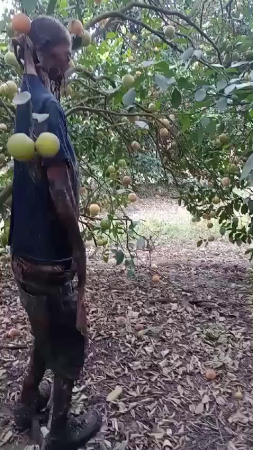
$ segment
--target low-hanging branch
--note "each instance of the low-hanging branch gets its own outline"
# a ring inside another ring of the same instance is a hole
[[[94,108],[86,106],[80,105],[78,105],[70,109],[65,112],[66,117],[68,117],[71,115],[81,111],[90,112],[92,112],[98,114],[104,114],[108,115],[108,114],[121,117],[130,117],[139,116],[139,113],[118,112],[105,109]],[[152,113],[142,113],[141,115],[143,116],[152,117]]]
[[[220,51],[216,44],[213,41],[201,28],[185,15],[177,11],[173,11],[156,6],[143,3],[135,2],[130,2],[126,7],[119,10],[113,11],[108,11],[101,14],[95,17],[86,23],[85,28],[88,29],[94,27],[94,25],[102,20],[113,17],[118,17],[124,20],[128,20],[134,23],[137,20],[123,14],[125,12],[135,7],[138,8],[146,9],[161,13],[168,17],[175,16],[181,19],[194,29],[213,46],[217,53],[219,61],[222,64],[221,56]],[[137,21],[140,26],[148,27],[143,22]],[[152,32],[153,34],[153,30],[151,28]]]

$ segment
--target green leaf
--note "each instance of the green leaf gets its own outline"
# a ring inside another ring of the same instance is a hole
[[[210,119],[208,117],[204,117],[202,118],[201,118],[200,122],[202,126],[202,127],[206,128],[210,123]]]
[[[195,99],[198,103],[199,102],[203,101],[206,97],[207,94],[205,89],[202,88],[198,90],[195,93]]]
[[[155,74],[155,84],[157,84],[161,90],[166,91],[168,87],[167,80],[168,79],[164,76],[159,74]]]
[[[217,83],[217,90],[220,91],[224,89],[227,85],[227,81],[225,80],[219,80]]]
[[[108,32],[106,35],[107,40],[108,39],[112,39],[117,37],[116,33],[112,32]]]
[[[236,89],[236,84],[233,83],[233,84],[227,86],[224,91],[225,95],[229,95],[233,90],[234,92],[235,87]]]
[[[197,242],[197,246],[198,248],[202,245],[203,241],[204,240],[200,240]]]
[[[176,88],[175,87],[172,93],[171,100],[171,102],[173,107],[176,108],[180,106],[182,99],[180,91]]]
[[[117,266],[118,265],[122,264],[122,263],[124,260],[125,256],[122,250],[117,250],[115,256]]]
[[[141,67],[145,68],[155,64],[155,60],[148,60],[150,61],[145,61],[141,63],[140,67]]]
[[[128,106],[133,105],[135,101],[135,97],[136,93],[135,94],[135,89],[132,88],[128,90],[126,94],[124,94],[122,99],[124,106]]]
[[[222,225],[220,228],[220,233],[223,237],[225,235],[226,231],[226,230]]]
[[[190,47],[184,51],[183,54],[180,55],[180,60],[184,61],[188,61],[186,60],[190,59],[194,52],[194,48],[192,47]]]
[[[224,97],[220,98],[216,103],[216,106],[218,110],[222,112],[226,110],[227,108],[227,99]]]
[[[149,126],[146,122],[142,121],[135,121],[135,126],[136,124],[139,128],[143,129],[147,129],[148,131],[149,127]]]
[[[246,162],[242,170],[241,176],[240,179],[242,180],[246,179],[249,175],[253,168],[253,155],[252,153]]]

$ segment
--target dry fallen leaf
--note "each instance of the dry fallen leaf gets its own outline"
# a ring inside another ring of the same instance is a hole
[[[113,391],[109,393],[106,399],[108,402],[112,402],[118,399],[120,395],[121,395],[123,390],[122,388],[123,387],[117,386],[116,387]]]
[[[202,414],[204,409],[204,406],[202,402],[201,402],[196,406],[195,410],[195,414]]]
[[[205,404],[210,402],[210,399],[208,395],[206,394],[205,393],[202,399],[202,403]]]
[[[2,439],[0,443],[0,446],[2,446],[8,442],[12,438],[13,434],[14,433],[10,430],[8,430],[6,434],[2,437]]]
[[[218,396],[216,399],[216,403],[222,406],[224,406],[226,403],[225,399],[221,396]]]
[[[249,422],[249,418],[247,417],[242,413],[239,410],[228,419],[229,423],[234,423],[247,424]]]

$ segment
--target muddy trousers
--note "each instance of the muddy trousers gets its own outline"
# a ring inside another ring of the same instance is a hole
[[[50,393],[49,391],[45,393],[43,400],[38,396],[39,386],[43,378],[46,368],[46,364],[41,356],[40,352],[35,343],[32,349],[27,375],[25,377],[21,394],[21,403],[28,406],[35,405],[40,401],[41,408],[45,407],[49,399]],[[68,413],[71,405],[72,392],[74,384],[74,380],[55,374],[53,388],[53,407],[51,427],[51,433],[52,437],[58,435],[67,422]]]

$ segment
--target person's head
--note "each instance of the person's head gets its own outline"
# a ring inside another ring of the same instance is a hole
[[[71,57],[71,37],[68,31],[63,24],[56,19],[48,16],[40,16],[32,20],[31,29],[28,35],[32,42],[40,64],[43,70],[48,73],[50,79],[54,80],[55,76],[62,77],[68,68]]]

